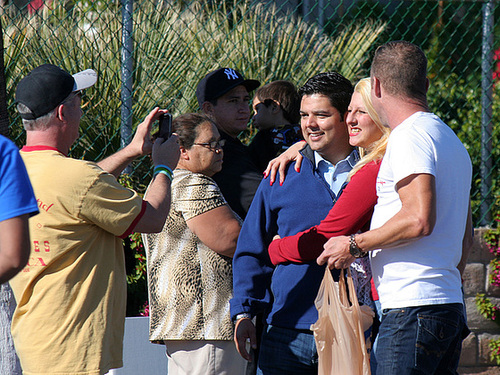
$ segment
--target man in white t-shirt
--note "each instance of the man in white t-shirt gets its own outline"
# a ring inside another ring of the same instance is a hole
[[[377,179],[378,202],[374,210],[370,231],[345,237],[333,237],[325,246],[325,250],[318,260],[319,264],[327,263],[332,268],[344,268],[356,258],[370,254],[374,282],[380,298],[383,314],[375,351],[377,365],[371,372],[386,375],[456,373],[463,336],[467,332],[461,288],[461,277],[472,240],[472,229],[469,200],[472,172],[471,162],[467,151],[451,129],[429,110],[426,97],[428,86],[426,75],[427,59],[420,48],[408,42],[397,41],[387,43],[377,49],[371,68],[372,94],[373,104],[384,124],[392,129],[387,148]]]

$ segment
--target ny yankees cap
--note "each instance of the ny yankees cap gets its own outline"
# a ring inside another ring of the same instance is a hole
[[[15,101],[24,105],[29,108],[30,112],[20,113],[22,119],[32,120],[40,117],[50,112],[63,102],[71,93],[85,89],[95,84],[97,80],[97,74],[94,70],[90,69],[71,75],[57,66],[50,64],[44,64],[34,69],[25,77],[20,81],[16,88]]]
[[[260,86],[260,82],[256,80],[247,80],[237,71],[231,68],[221,68],[207,74],[199,83],[196,90],[196,95],[200,109],[204,102],[213,100],[218,98],[225,94],[237,86],[242,85],[250,92]]]

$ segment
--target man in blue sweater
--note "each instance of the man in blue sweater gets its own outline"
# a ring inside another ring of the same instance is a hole
[[[257,374],[317,374],[317,356],[314,339],[310,326],[318,317],[314,301],[324,274],[324,268],[317,265],[314,261],[306,264],[285,264],[274,267],[270,261],[267,249],[275,234],[281,237],[295,234],[317,224],[326,216],[341,192],[348,174],[358,159],[358,154],[350,145],[345,119],[353,88],[350,82],[339,73],[320,73],[309,79],[299,91],[301,98],[301,126],[306,145],[301,152],[304,157],[300,173],[295,172],[293,163],[288,166],[286,182],[281,186],[275,183],[271,186],[267,178],[261,182],[242,227],[233,261],[233,275],[234,297],[231,301],[231,315],[235,323],[235,341],[239,352],[245,359],[251,360],[245,346],[248,338],[252,347],[256,348],[255,328],[251,319],[262,312],[267,321],[260,346]]]

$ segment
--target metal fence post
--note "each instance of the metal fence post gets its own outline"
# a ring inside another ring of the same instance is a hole
[[[310,0],[303,0],[302,2],[302,6],[303,16],[304,20],[308,21],[312,19],[311,12],[311,5]]]
[[[132,89],[133,81],[132,77],[133,63],[133,41],[132,37],[133,29],[133,0],[122,0],[122,40],[121,63],[121,74],[122,78],[121,97],[121,147],[125,147],[130,141],[132,130]],[[128,166],[125,172],[130,172]]]
[[[318,24],[322,31],[324,31],[325,21],[325,9],[324,9],[326,5],[325,2],[325,0],[318,0]]]
[[[491,192],[492,186],[492,120],[493,68],[493,50],[494,28],[494,0],[489,0],[483,4],[482,62],[481,65],[482,72],[481,123],[481,162],[480,167],[481,187],[480,226],[487,226],[492,220],[491,208],[493,204]]]

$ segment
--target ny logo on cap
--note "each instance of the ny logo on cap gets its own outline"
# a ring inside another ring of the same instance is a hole
[[[233,79],[237,79],[239,78],[238,75],[235,70],[230,68],[226,68],[225,70],[224,68],[224,72],[229,80]]]

